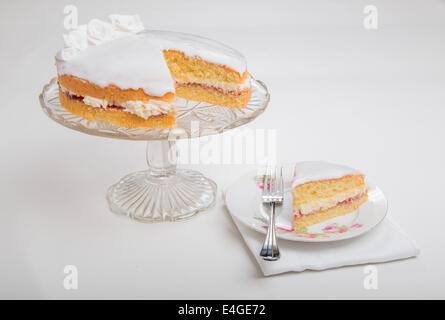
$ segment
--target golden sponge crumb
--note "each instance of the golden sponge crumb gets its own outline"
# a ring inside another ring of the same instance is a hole
[[[315,202],[317,202],[321,199],[324,199],[336,197],[341,197],[342,194],[346,194],[352,190],[364,190],[366,187],[365,180],[365,176],[361,174],[356,175],[348,175],[341,178],[309,182],[295,187],[292,192],[293,196],[293,204],[294,208],[306,205],[310,205]]]
[[[123,127],[130,128],[153,129],[165,129],[170,128],[175,125],[176,120],[175,113],[171,112],[167,114],[156,116],[152,116],[147,119],[138,116],[121,110],[96,108],[89,106],[79,100],[71,99],[59,89],[60,104],[68,111],[89,121],[98,121],[112,124]]]
[[[354,211],[362,204],[368,199],[368,195],[364,194],[363,196],[356,200],[344,203],[332,208],[312,214],[300,216],[294,216],[294,231],[297,232],[302,229],[311,225],[319,223],[336,217],[341,216]]]
[[[198,57],[189,57],[180,51],[172,50],[164,50],[164,57],[174,79],[178,82],[204,82],[209,80],[207,79],[212,79],[212,81],[226,83],[233,83],[242,84],[248,75],[247,71],[241,75],[237,72],[225,66],[208,62]]]
[[[146,94],[143,89],[139,88],[138,90],[130,89],[122,89],[112,84],[105,87],[101,87],[86,80],[70,75],[58,75],[58,81],[61,86],[73,93],[80,96],[88,96],[99,99],[104,99],[108,101],[119,102],[123,102],[135,100],[146,102],[152,99],[161,100],[159,101],[169,102],[174,100],[175,96],[174,92],[169,92],[161,97],[156,97]]]
[[[217,90],[212,88],[208,88],[197,85],[185,85],[177,84],[176,87],[176,95],[182,98],[195,101],[201,101],[209,103],[215,105],[234,108],[244,108],[247,104],[250,99],[251,95],[251,89],[243,90],[240,95],[224,94]]]

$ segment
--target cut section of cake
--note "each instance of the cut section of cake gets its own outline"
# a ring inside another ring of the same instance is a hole
[[[152,41],[158,43],[162,49],[169,69],[175,82],[176,96],[195,101],[202,101],[221,106],[236,108],[245,108],[251,96],[250,76],[247,70],[247,64],[243,55],[237,51],[219,42],[202,37],[183,33],[164,31],[147,31],[142,34]]]
[[[197,36],[181,33],[162,31],[143,31],[143,27],[138,16],[110,15],[110,23],[94,19],[87,25],[80,26],[64,36],[65,46],[56,56],[56,64],[58,73],[59,93],[61,105],[70,112],[89,121],[100,121],[128,128],[161,129],[174,127],[176,121],[175,102],[176,97],[205,102],[224,107],[241,108],[246,107],[251,95],[251,86],[245,58],[235,50],[218,42]]]
[[[299,162],[295,167],[295,174],[292,186],[293,205],[294,213],[294,229],[296,232],[314,224],[355,211],[362,204],[368,199],[367,188],[364,175],[355,169],[346,166],[317,161]]]

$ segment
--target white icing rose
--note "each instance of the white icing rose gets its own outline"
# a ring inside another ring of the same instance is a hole
[[[113,39],[113,35],[114,29],[112,24],[96,19],[92,19],[88,24],[87,30],[88,40],[88,41],[94,45],[98,45],[105,42],[109,41]]]
[[[64,40],[66,49],[67,48],[74,48],[78,50],[82,50],[86,49],[88,45],[87,30],[86,25],[82,25],[77,28],[71,31],[67,34],[63,35]]]
[[[71,31],[67,34],[63,35],[65,46],[62,50],[57,53],[56,58],[60,60],[68,61],[78,54],[81,51],[87,49],[88,45],[99,45],[106,42],[133,35],[143,30],[144,27],[138,15],[110,15],[109,18],[111,23],[102,21],[98,19],[93,19],[86,25],[82,25]]]
[[[60,60],[66,61],[70,60],[76,56],[78,54],[79,50],[75,48],[71,47],[67,48],[65,48],[58,52],[56,58]]]
[[[142,31],[144,28],[143,24],[139,16],[140,15],[124,15],[112,14],[114,15],[109,15],[109,18],[111,22],[116,29],[119,30],[126,32],[136,33]]]

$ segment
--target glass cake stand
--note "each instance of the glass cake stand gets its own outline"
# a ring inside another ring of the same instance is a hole
[[[128,174],[108,189],[107,200],[111,211],[120,215],[124,215],[141,222],[182,221],[192,217],[202,211],[212,207],[215,203],[217,187],[215,183],[198,172],[191,170],[177,169],[178,154],[175,141],[179,139],[187,139],[216,134],[238,127],[253,120],[266,109],[270,98],[266,85],[260,81],[252,79],[252,96],[246,108],[240,109],[227,108],[178,98],[176,106],[177,114],[177,122],[175,127],[171,129],[155,129],[151,130],[135,129],[130,129],[100,122],[90,122],[69,112],[62,107],[59,100],[57,79],[53,78],[44,88],[39,98],[43,110],[51,119],[64,126],[87,134],[112,138],[135,140],[147,140],[147,148],[146,153],[148,170]]]

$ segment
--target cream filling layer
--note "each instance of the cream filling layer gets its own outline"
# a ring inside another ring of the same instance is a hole
[[[87,105],[96,108],[101,108],[105,109],[110,106],[116,106],[122,108],[122,112],[123,111],[136,115],[142,118],[147,119],[151,116],[157,116],[168,113],[174,110],[174,106],[175,102],[168,102],[157,100],[152,99],[147,102],[140,101],[136,100],[132,100],[123,102],[118,102],[108,101],[105,99],[100,99],[89,96],[82,96],[83,100],[82,101]],[[62,86],[60,86],[62,91],[72,96],[78,96],[78,95],[68,90]]]
[[[194,82],[186,82],[175,80],[176,84],[183,85],[200,85],[206,87],[210,87],[223,92],[227,94],[238,94],[247,89],[251,88],[251,78],[249,74],[241,84],[237,84],[220,81],[213,81],[209,79],[201,80]]]
[[[367,191],[367,187],[363,188],[358,188],[350,190],[346,192],[343,192],[335,196],[319,200],[310,204],[302,204],[295,207],[294,211],[297,216],[302,215],[307,215],[315,213],[321,211],[327,210],[345,202],[350,201],[361,198]]]

